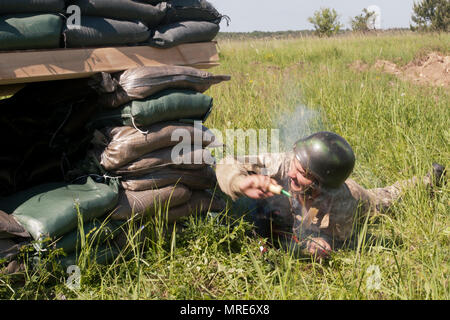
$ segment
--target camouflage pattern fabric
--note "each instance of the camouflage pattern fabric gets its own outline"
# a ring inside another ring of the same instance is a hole
[[[324,238],[333,248],[338,246],[351,237],[354,228],[354,224],[370,214],[384,211],[399,199],[404,189],[415,186],[419,183],[429,184],[431,181],[426,177],[421,179],[415,177],[409,180],[401,181],[384,188],[366,189],[351,179],[347,179],[341,187],[334,189],[321,188],[312,196],[304,196],[303,206],[298,199],[299,195],[294,194],[291,199],[281,195],[254,202],[248,211],[254,210],[248,215],[255,215],[250,219],[261,221],[261,219],[270,222],[271,235],[284,235],[289,247],[292,239],[303,247],[305,242],[314,237]],[[294,158],[294,153],[278,153],[236,158],[226,157],[217,164],[216,171],[217,179],[222,191],[236,201],[235,207],[239,207],[239,203],[244,203],[239,187],[240,181],[250,174],[261,174],[269,176],[275,180],[286,190],[290,190],[290,181],[288,174],[291,162]],[[267,230],[261,235],[266,236],[268,227],[263,228],[260,224],[257,228]],[[255,207],[261,209],[255,211]]]

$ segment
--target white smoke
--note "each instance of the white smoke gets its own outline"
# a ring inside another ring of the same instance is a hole
[[[369,20],[367,23],[368,28],[372,30],[380,30],[381,28],[381,8],[375,5],[372,5],[367,8],[368,13],[369,12],[373,12],[374,14]]]
[[[295,142],[300,139],[319,131],[325,131],[325,116],[321,109],[312,109],[300,104],[293,111],[281,113],[274,121],[272,127],[279,129],[280,151],[287,151],[291,150]]]

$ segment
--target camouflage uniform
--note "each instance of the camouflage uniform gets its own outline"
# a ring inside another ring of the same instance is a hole
[[[403,189],[418,183],[417,177],[412,179],[398,182],[385,188],[365,189],[351,179],[347,179],[343,185],[336,189],[329,189],[321,188],[315,197],[310,196],[304,199],[304,206],[297,200],[295,195],[290,199],[282,195],[278,195],[262,200],[253,201],[245,197],[236,202],[236,207],[249,206],[255,207],[255,211],[249,215],[252,221],[261,229],[259,233],[266,238],[275,235],[285,235],[284,239],[292,239],[303,245],[306,239],[314,237],[320,237],[324,239],[334,248],[339,246],[352,235],[354,223],[371,212],[383,212],[395,201],[400,197]],[[290,190],[290,179],[288,175],[290,164],[294,157],[294,153],[280,153],[278,154],[265,154],[258,156],[248,156],[237,159],[227,157],[218,163],[216,170],[218,182],[222,190],[234,200],[243,196],[239,189],[240,181],[250,174],[260,174],[269,176],[275,180],[286,190]],[[268,234],[268,227],[264,225],[264,220],[271,223],[270,234]],[[423,181],[426,185],[431,182],[426,176]],[[252,208],[247,208],[247,212]]]

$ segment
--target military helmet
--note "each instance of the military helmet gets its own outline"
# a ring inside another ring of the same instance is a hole
[[[345,139],[335,133],[323,131],[311,135],[296,142],[294,146],[294,152],[296,157],[304,169],[321,183],[324,187],[337,188],[342,185],[351,173],[354,167],[355,161],[355,156],[351,147]]]

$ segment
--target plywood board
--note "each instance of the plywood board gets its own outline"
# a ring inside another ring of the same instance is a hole
[[[219,59],[215,42],[183,44],[169,49],[162,49],[146,46],[122,47],[67,49],[57,49],[48,51],[28,51],[0,52],[0,85],[26,83],[44,81],[83,78],[99,72],[116,72],[140,66],[153,66],[165,64],[191,66],[204,69],[219,65]]]

